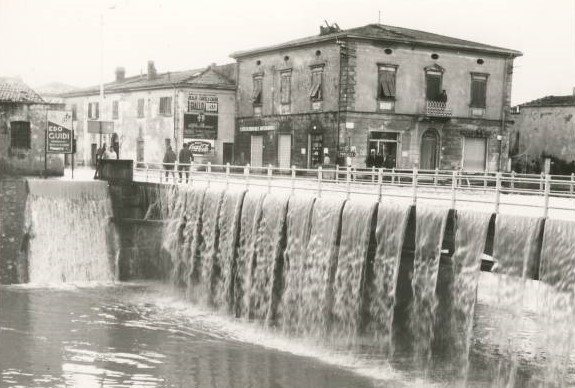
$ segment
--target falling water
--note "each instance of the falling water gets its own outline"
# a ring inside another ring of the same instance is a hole
[[[431,353],[436,308],[438,303],[436,290],[442,244],[448,213],[446,209],[439,209],[424,207],[418,207],[416,213],[416,231],[415,242],[416,242],[413,268],[412,283],[413,298],[411,309],[410,327],[412,332],[415,358],[426,365]]]
[[[280,195],[267,195],[263,201],[261,215],[256,236],[255,253],[250,271],[251,277],[249,282],[250,288],[246,291],[249,295],[249,310],[248,315],[250,319],[273,321],[275,317],[275,311],[280,295],[282,285],[281,280],[283,268],[283,250],[285,245],[284,234],[285,219],[287,210],[288,198]]]
[[[241,215],[239,244],[234,277],[234,311],[236,316],[241,317],[248,317],[250,299],[250,295],[249,291],[251,287],[251,272],[256,254],[256,241],[258,237],[258,229],[262,211],[262,205],[265,195],[251,192],[247,192],[244,198]]]
[[[304,285],[304,275],[306,271],[306,267],[307,247],[310,235],[312,211],[315,199],[314,197],[300,196],[292,196],[289,200],[287,218],[285,260],[283,274],[284,289],[278,310],[278,318],[281,322],[282,329],[286,332],[292,332],[299,322],[303,319],[299,314],[303,296]]]
[[[341,217],[344,201],[323,198],[316,200],[313,207],[311,232],[307,250],[302,278],[303,288],[299,306],[297,306],[297,320],[295,332],[310,334],[316,338],[323,336],[328,332],[330,316],[333,302],[333,294],[332,290],[337,262],[340,225]]]
[[[205,194],[203,208],[201,212],[202,226],[202,245],[199,252],[202,271],[201,277],[202,281],[204,301],[208,304],[213,304],[212,298],[214,293],[214,287],[220,275],[219,244],[220,211],[225,193],[221,190],[208,189]]]
[[[333,318],[332,334],[347,343],[352,343],[361,329],[365,297],[365,289],[368,273],[367,262],[372,226],[377,205],[373,202],[348,201],[345,205],[342,216],[341,234],[335,278],[333,287],[334,299],[332,314]]]
[[[245,191],[226,191],[223,197],[223,201],[220,208],[219,239],[218,246],[219,250],[218,261],[219,273],[215,273],[213,279],[213,291],[212,302],[216,308],[224,308],[230,312],[233,307],[233,292],[234,278],[236,270],[236,257],[239,243],[238,239],[240,224],[240,218]]]
[[[524,322],[522,313],[525,301],[524,297],[530,287],[530,278],[534,278],[537,273],[537,253],[542,223],[541,219],[500,214],[496,217],[493,254],[495,262],[493,271],[498,273],[493,286],[494,302],[501,308],[502,320],[490,341],[496,345],[504,356],[499,359],[497,372],[495,372],[497,384],[511,386],[517,383],[518,376],[519,356],[518,349],[522,346],[519,337],[525,324],[530,326],[531,322]]]
[[[117,263],[118,243],[116,229],[110,221],[112,214],[111,202],[106,185],[98,182],[83,183],[51,181],[28,180],[29,194],[26,205],[26,233],[29,267],[29,280],[33,283],[54,283],[96,281],[110,282],[115,279]]]
[[[438,322],[436,328],[434,353],[439,347],[441,359],[447,359],[446,366],[450,369],[450,373],[464,379],[467,375],[469,365],[468,360],[472,331],[474,310],[482,257],[485,246],[490,218],[490,214],[459,211],[454,216],[454,232],[455,236],[454,251],[451,260],[451,270],[445,266],[442,271],[451,277],[445,298],[440,301],[439,307]],[[439,316],[447,318],[441,320]]]
[[[547,355],[544,365],[546,383],[559,382],[563,384],[573,386],[575,382],[571,375],[569,382],[566,373],[569,367],[573,368],[575,361],[570,360],[575,335],[573,325],[575,318],[575,264],[573,258],[575,258],[575,223],[571,222],[555,220],[546,220],[542,246],[540,274],[542,294],[540,303],[542,320],[542,326],[548,330],[540,330],[539,346]]]
[[[377,246],[373,264],[372,279],[369,291],[369,309],[370,319],[367,331],[372,334],[378,347],[386,349],[388,353],[392,353],[392,328],[396,296],[396,288],[402,249],[410,207],[387,202],[379,204],[378,209],[376,235]]]

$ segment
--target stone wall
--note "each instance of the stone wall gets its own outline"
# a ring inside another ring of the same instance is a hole
[[[19,283],[27,280],[27,269],[23,264],[25,260],[21,260],[24,254],[25,247],[24,234],[25,207],[27,196],[26,183],[25,179],[19,178],[5,178],[0,180],[0,201],[1,205],[0,216],[0,284],[4,284]]]

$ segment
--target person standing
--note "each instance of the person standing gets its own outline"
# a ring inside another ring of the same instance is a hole
[[[175,153],[170,145],[168,145],[163,159],[163,165],[165,172],[165,177],[167,182],[168,180],[169,172],[172,171],[172,175],[175,179],[174,171],[173,173],[175,163],[177,158]],[[160,178],[161,180],[161,175]]]
[[[106,151],[106,145],[107,144],[103,143],[96,153],[96,168],[94,176],[94,179],[100,179],[102,176],[102,169],[103,165],[102,160]]]
[[[183,173],[181,172],[185,171],[186,177],[186,183],[188,183],[189,177],[190,164],[194,160],[193,155],[189,148],[189,143],[184,143],[182,148],[179,153],[178,164],[178,171],[180,183],[182,181],[182,177]]]

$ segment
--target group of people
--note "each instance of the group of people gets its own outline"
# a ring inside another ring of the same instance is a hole
[[[118,155],[115,150],[113,146],[107,147],[106,143],[103,143],[101,147],[96,151],[96,168],[94,176],[94,179],[99,179],[102,177],[102,173],[103,165],[102,160],[107,159],[118,159]]]
[[[178,157],[170,145],[168,145],[163,159],[166,180],[167,182],[170,172],[175,179],[175,173],[174,171],[176,160],[179,162],[177,166],[179,179],[181,181],[184,173],[186,175],[186,184],[189,179],[190,169],[190,165],[194,159],[193,155],[189,147],[189,143],[184,143],[182,148],[179,153]]]

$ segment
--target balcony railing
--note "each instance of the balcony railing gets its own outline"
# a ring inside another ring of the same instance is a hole
[[[426,100],[426,108],[425,115],[433,117],[452,117],[452,109],[450,105],[446,102]]]

